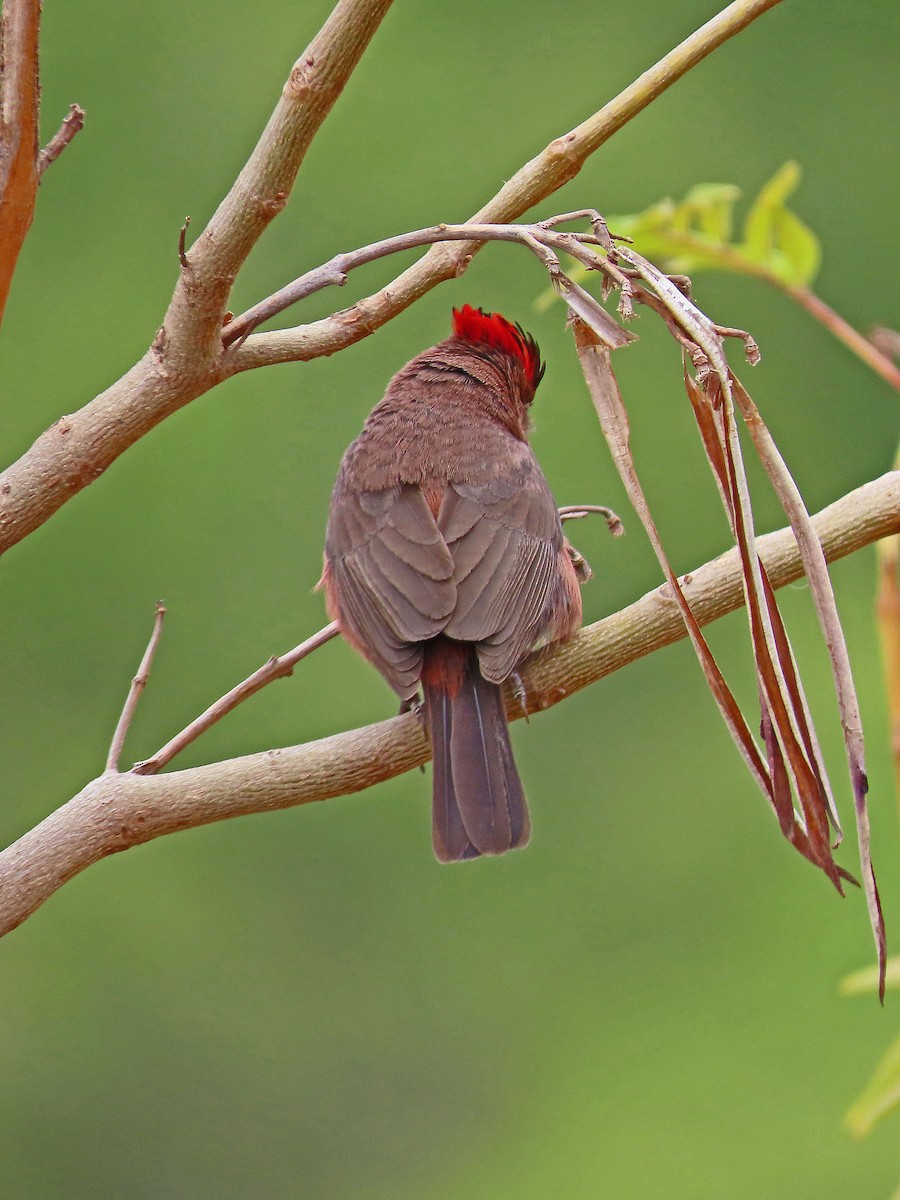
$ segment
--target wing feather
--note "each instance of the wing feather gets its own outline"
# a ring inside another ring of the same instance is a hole
[[[380,493],[350,491],[339,483],[332,505],[326,537],[326,554],[333,579],[333,590],[339,617],[353,639],[405,699],[415,692],[421,668],[421,644],[441,632],[454,606],[456,593],[451,554],[420,489],[406,484]]]
[[[437,522],[445,537],[453,559],[457,589],[456,606],[443,631],[450,637],[477,643],[483,677],[495,682],[505,680],[540,637],[552,594],[562,530],[553,496],[533,456],[526,449],[511,469],[480,485],[453,483],[447,489]]]
[[[348,633],[405,699],[415,693],[422,662],[422,644],[441,634],[476,644],[483,677],[495,683],[506,679],[540,639],[549,622],[563,534],[553,496],[529,447],[517,442],[515,460],[482,484],[455,482],[447,484],[436,520],[420,487],[405,484],[379,492],[354,492],[338,478],[326,538],[326,549],[338,616]]]

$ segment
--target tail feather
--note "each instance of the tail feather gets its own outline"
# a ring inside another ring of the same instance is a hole
[[[433,843],[439,861],[457,861],[485,854],[496,855],[526,844],[530,835],[530,822],[523,789],[512,755],[501,689],[481,676],[474,650],[441,639],[427,652],[423,680],[427,720],[433,748]]]
[[[433,748],[433,798],[432,809],[433,843],[436,856],[441,862],[452,862],[478,856],[479,852],[470,840],[462,821],[456,795],[450,755],[451,700],[447,692],[426,688],[426,715]]]

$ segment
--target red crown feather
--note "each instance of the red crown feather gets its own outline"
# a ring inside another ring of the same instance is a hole
[[[545,366],[541,361],[539,349],[533,337],[526,334],[518,323],[514,325],[499,314],[488,313],[467,304],[460,309],[453,309],[453,336],[467,342],[490,346],[518,358],[524,367],[527,379],[536,388],[544,373]]]

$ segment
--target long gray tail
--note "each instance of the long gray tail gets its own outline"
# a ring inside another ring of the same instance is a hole
[[[481,676],[474,648],[439,637],[427,648],[422,676],[426,715],[433,751],[433,844],[436,857],[444,863],[487,855],[497,855],[527,844],[532,829],[521,781],[513,759],[501,689]]]

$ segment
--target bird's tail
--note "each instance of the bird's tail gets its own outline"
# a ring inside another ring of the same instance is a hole
[[[433,750],[433,844],[436,857],[443,862],[459,861],[485,854],[496,855],[527,844],[530,836],[530,821],[523,789],[512,755],[501,687],[482,678],[474,648],[440,637],[426,647],[422,676],[426,718]]]

